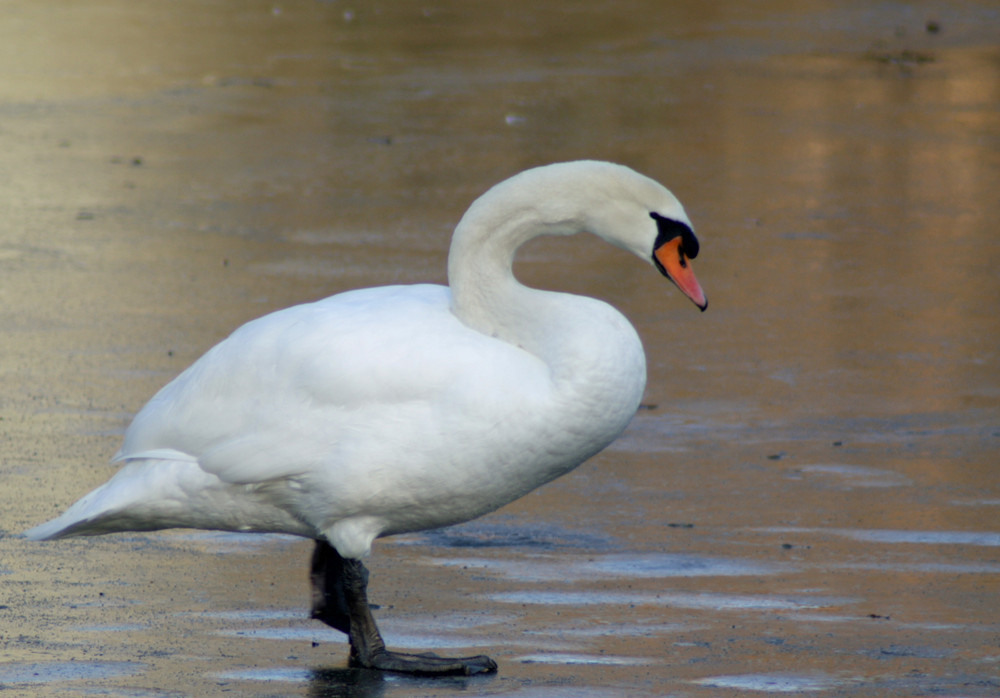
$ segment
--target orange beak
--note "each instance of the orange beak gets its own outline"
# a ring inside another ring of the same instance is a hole
[[[681,237],[676,237],[663,244],[654,251],[654,257],[663,273],[690,299],[703,311],[707,308],[707,300],[683,250]]]

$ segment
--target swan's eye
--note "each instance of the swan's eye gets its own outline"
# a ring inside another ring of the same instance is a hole
[[[658,233],[654,249],[675,238],[681,237],[682,260],[686,255],[686,258],[693,259],[697,257],[700,245],[695,235],[689,226],[685,223],[668,218],[652,211],[649,216],[657,223]]]

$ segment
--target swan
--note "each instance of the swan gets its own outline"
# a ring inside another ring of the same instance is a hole
[[[388,651],[370,611],[367,596],[368,573],[363,562],[376,538],[464,522],[494,510],[565,473],[603,449],[623,431],[637,409],[646,384],[645,357],[638,335],[622,313],[593,298],[527,288],[516,280],[511,270],[517,248],[536,236],[590,232],[650,262],[703,311],[708,304],[689,262],[700,248],[682,204],[661,184],[622,165],[582,160],[528,169],[494,186],[474,202],[455,228],[448,258],[448,286],[418,285],[366,288],[277,311],[243,325],[160,390],[135,416],[113,461],[122,465],[110,481],[83,497],[59,517],[25,532],[33,540],[179,527],[292,534],[316,540],[311,564],[312,616],[348,635],[352,666],[424,674],[471,674],[497,671],[496,662],[485,656],[451,658]]]

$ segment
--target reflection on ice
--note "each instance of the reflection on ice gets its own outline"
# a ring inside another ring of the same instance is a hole
[[[894,543],[948,545],[966,545],[996,547],[1000,545],[1000,532],[948,531],[867,530],[861,529],[840,529],[781,527],[756,529],[763,532],[782,533],[796,533],[831,534],[850,538],[860,541],[878,543]]]
[[[842,684],[843,682],[824,674],[747,674],[742,675],[718,676],[692,681],[696,684],[713,687],[774,693],[778,692],[782,693],[822,691],[830,689]]]
[[[458,631],[487,626],[513,623],[518,618],[515,614],[484,612],[475,614],[465,613],[454,613],[448,614],[389,616],[381,623],[383,630],[389,633],[406,634],[416,632],[424,632],[431,630],[438,632]]]
[[[648,554],[644,555],[609,555],[573,565],[589,577],[595,574],[611,576],[644,577],[734,576],[750,575],[755,576],[773,574],[788,571],[786,566],[744,559],[675,554]]]
[[[874,569],[888,571],[927,573],[960,574],[1000,574],[1000,563],[992,562],[946,563],[929,562],[923,563],[906,563],[877,561],[870,563],[838,563],[826,565],[826,567],[838,569],[850,569],[867,570]]]
[[[144,665],[137,662],[101,662],[69,661],[71,662],[31,663],[23,663],[19,662],[0,664],[0,688],[8,684],[31,683],[44,683],[58,681],[69,681],[85,679],[98,679],[137,674],[143,670]]]
[[[836,534],[862,541],[882,543],[948,544],[946,545],[1000,546],[1000,533],[990,532],[934,531],[858,530],[836,530]]]
[[[230,629],[216,631],[215,635],[257,639],[278,640],[288,640],[308,642],[343,642],[346,636],[338,631],[317,624],[313,627],[277,627]]]
[[[655,637],[673,633],[688,632],[699,628],[691,625],[680,623],[665,623],[645,625],[617,623],[613,625],[592,622],[587,627],[569,628],[560,626],[541,630],[529,630],[524,634],[569,636],[576,637]],[[551,643],[547,643],[547,647],[552,648]]]
[[[220,611],[207,611],[191,612],[177,615],[191,615],[202,619],[207,618],[214,618],[223,620],[254,621],[284,620],[299,619],[304,618],[304,611],[300,609],[248,609],[244,610]]]
[[[212,674],[214,678],[225,680],[257,681],[268,682],[272,681],[279,682],[304,683],[311,678],[312,673],[309,669],[294,667],[269,667],[265,668],[249,668]]]
[[[449,636],[433,634],[403,634],[386,631],[384,637],[386,644],[391,648],[397,648],[409,650],[441,650],[455,648],[479,648],[485,650],[491,644],[497,644],[493,641],[485,645],[483,638],[475,639],[459,636]],[[466,654],[473,654],[479,652],[470,649]],[[345,636],[341,636],[343,640]]]
[[[138,632],[148,630],[150,626],[143,624],[121,624],[117,625],[99,625],[83,626],[76,629],[82,632],[111,632],[115,633],[120,632]]]
[[[843,597],[826,597],[759,595],[736,595],[705,593],[637,593],[631,594],[590,591],[557,592],[549,591],[516,591],[489,594],[487,598],[496,601],[508,603],[545,605],[597,605],[613,604],[630,606],[651,605],[710,610],[771,610],[820,608],[855,603],[855,599]]]
[[[471,615],[453,614],[449,615],[388,616],[383,619],[382,630],[386,640],[392,646],[410,649],[439,649],[477,646],[477,640],[455,633],[459,631],[469,631],[478,627],[511,623],[515,616],[507,614],[491,614]],[[250,623],[259,620],[287,621],[283,624],[218,629],[213,633],[218,636],[295,642],[346,643],[346,636],[338,631],[306,619],[303,613],[294,614],[284,611],[256,613],[224,612],[204,615],[227,620],[235,620]]]
[[[536,582],[547,581],[564,581],[569,582],[613,577],[650,578],[720,576],[756,576],[786,573],[794,569],[789,565],[762,562],[745,559],[662,553],[592,556],[585,559],[548,556],[514,559],[455,558],[451,559],[437,559],[433,563],[443,566],[479,569],[522,581]]]
[[[903,486],[912,484],[909,478],[901,474],[886,469],[838,464],[815,464],[801,467],[797,471],[804,474],[836,477],[841,478],[844,488],[859,487],[866,487],[873,488]]]
[[[595,655],[566,653],[537,653],[515,657],[514,660],[526,663],[562,664],[581,664],[627,666],[634,666],[655,663],[652,658]]]

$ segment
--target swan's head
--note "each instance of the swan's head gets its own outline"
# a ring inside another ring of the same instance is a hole
[[[580,173],[593,178],[585,224],[585,228],[649,261],[703,311],[707,308],[707,300],[689,263],[699,253],[699,244],[686,213],[677,198],[667,189],[657,182],[626,167],[602,162],[565,163],[577,168]]]
[[[449,262],[449,276],[453,287],[463,274],[474,275],[493,261],[509,272],[513,256],[519,246],[537,235],[568,235],[584,232],[593,233],[653,264],[703,311],[707,306],[707,300],[691,268],[690,260],[698,255],[699,245],[683,207],[670,191],[654,180],[624,166],[601,161],[576,161],[548,165],[527,170],[495,186],[473,203],[456,229]]]
[[[649,215],[657,223],[657,237],[653,247],[652,260],[661,273],[669,279],[690,299],[703,311],[707,308],[707,299],[691,268],[690,261],[698,255],[699,243],[689,224],[674,219],[668,218],[652,210]]]

